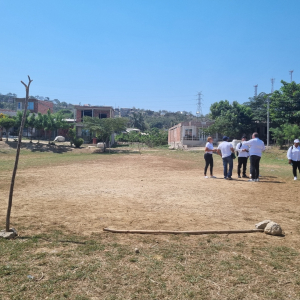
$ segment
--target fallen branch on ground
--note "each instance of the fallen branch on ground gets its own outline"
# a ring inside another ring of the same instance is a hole
[[[264,232],[264,230],[262,229],[239,230],[219,230],[199,231],[179,231],[159,230],[118,230],[107,228],[103,228],[103,231],[113,232],[114,233],[118,233],[145,234],[189,234],[193,235],[210,234],[225,234],[244,233]]]

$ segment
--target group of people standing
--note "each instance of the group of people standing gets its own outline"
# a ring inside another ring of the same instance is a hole
[[[256,131],[252,136],[252,139],[248,141],[246,135],[242,136],[242,141],[236,145],[235,150],[232,143],[228,142],[229,138],[226,136],[223,137],[223,142],[219,144],[218,148],[216,150],[213,146],[213,137],[207,137],[207,143],[205,147],[205,152],[204,156],[205,162],[204,174],[205,178],[209,178],[207,174],[208,167],[210,167],[210,178],[216,178],[213,174],[213,154],[215,153],[221,156],[223,161],[224,179],[232,180],[233,160],[235,156],[234,152],[236,151],[238,155],[238,166],[237,168],[238,178],[249,178],[246,174],[247,167],[248,157],[250,157],[250,167],[251,179],[248,181],[255,182],[259,182],[259,165],[263,150],[265,152],[265,147],[263,141],[259,139],[259,135]],[[242,177],[241,174],[241,168],[242,170]],[[300,169],[300,163],[299,166]]]

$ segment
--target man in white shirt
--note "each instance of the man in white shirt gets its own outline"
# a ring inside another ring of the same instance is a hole
[[[289,148],[287,153],[287,157],[289,161],[289,164],[291,164],[293,168],[294,181],[295,180],[297,180],[297,167],[299,171],[300,174],[300,154],[299,139],[295,139],[294,141],[294,145]]]
[[[253,178],[248,181],[257,182],[259,181],[259,165],[263,150],[264,151],[265,151],[265,147],[263,141],[259,139],[259,136],[257,132],[256,132],[252,134],[252,139],[248,141],[243,142],[243,145],[246,145],[250,147],[249,151],[250,157],[250,172]]]
[[[236,150],[238,154],[238,166],[237,168],[238,178],[241,178],[241,168],[243,165],[243,169],[242,176],[244,178],[248,178],[247,174],[246,176],[247,163],[249,155],[249,146],[247,145],[243,145],[243,141],[244,143],[247,139],[248,138],[244,135],[242,138],[241,142],[237,144],[236,149]]]
[[[224,172],[224,179],[232,180],[232,179],[233,159],[231,155],[234,151],[234,149],[232,143],[229,143],[228,140],[229,138],[226,136],[223,137],[223,142],[221,143],[220,144],[217,149],[217,153],[222,156]],[[228,164],[229,166],[229,171],[228,168]]]

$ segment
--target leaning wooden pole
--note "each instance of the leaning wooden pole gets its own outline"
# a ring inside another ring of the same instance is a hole
[[[15,179],[18,166],[18,164],[20,152],[22,138],[24,125],[25,123],[27,110],[29,95],[29,88],[32,81],[28,75],[28,77],[29,81],[27,86],[22,80],[21,83],[25,86],[26,92],[25,105],[23,113],[22,120],[19,132],[18,139],[17,149],[14,167],[12,175],[10,190],[9,197],[7,213],[6,218],[6,232],[9,232],[10,228],[10,219],[12,204],[13,195]]]
[[[262,229],[239,230],[219,230],[199,231],[181,231],[161,230],[118,230],[107,228],[103,228],[103,231],[106,231],[116,233],[140,234],[188,234],[192,235],[211,234],[224,234],[245,233],[264,232],[264,230]]]

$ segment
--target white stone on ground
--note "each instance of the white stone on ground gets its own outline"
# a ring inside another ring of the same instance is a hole
[[[266,234],[275,235],[282,235],[282,229],[280,225],[272,221],[268,223],[264,230],[264,231]]]
[[[65,142],[65,137],[61,136],[57,136],[54,140],[54,141],[61,142]]]
[[[11,239],[17,236],[18,235],[16,230],[14,228],[10,228],[9,232],[4,231],[6,230],[1,230],[0,233],[0,238]]]
[[[255,227],[258,229],[266,229],[264,228],[268,225],[267,224],[271,222],[271,220],[265,220],[260,222],[256,224],[255,223]]]

